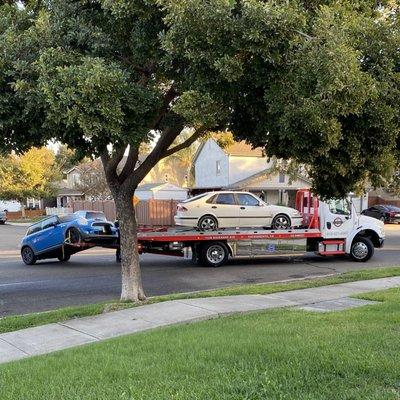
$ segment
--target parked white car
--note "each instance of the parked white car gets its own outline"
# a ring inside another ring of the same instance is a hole
[[[299,227],[302,223],[302,214],[295,209],[288,207],[269,205],[264,202],[259,198],[251,193],[245,192],[219,191],[221,192],[210,192],[199,195],[184,201],[177,205],[177,213],[175,217],[175,224],[179,226],[196,227],[201,230],[214,230],[218,228],[257,227],[270,227],[274,229],[288,229],[292,227]]]

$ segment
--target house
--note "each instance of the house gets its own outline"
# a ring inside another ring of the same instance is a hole
[[[140,200],[147,200],[151,199],[162,200],[185,200],[188,196],[188,190],[184,188],[175,185],[167,182],[161,183],[146,183],[141,185],[136,189],[135,194]]]
[[[261,148],[253,148],[244,141],[236,142],[223,150],[214,139],[210,139],[200,145],[193,160],[195,173],[195,185],[191,190],[191,194],[197,194],[205,191],[226,189],[231,190],[243,190],[250,191],[262,197],[267,202],[271,204],[281,204],[294,206],[296,191],[301,188],[307,188],[311,186],[311,181],[300,173],[295,177],[290,176],[274,168],[274,162],[267,157]]]

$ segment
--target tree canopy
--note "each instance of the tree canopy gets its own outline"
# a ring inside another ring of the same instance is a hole
[[[22,151],[55,139],[76,150],[78,156],[100,156],[121,220],[121,234],[123,275],[140,282],[137,267],[137,253],[130,251],[136,228],[131,204],[131,198],[137,185],[160,160],[190,145],[206,131],[229,129],[236,137],[266,149],[266,154],[307,164],[317,193],[323,196],[342,196],[370,181],[376,184],[395,167],[399,139],[399,7],[396,0],[226,0],[35,0],[22,3],[2,2],[0,10],[0,127],[3,138],[0,146],[3,151]],[[155,140],[156,144],[145,160],[136,168],[140,146]],[[185,127],[192,128],[193,135],[177,145],[175,141]],[[122,170],[117,168],[126,151],[130,154]],[[124,298],[145,297],[141,290]]]

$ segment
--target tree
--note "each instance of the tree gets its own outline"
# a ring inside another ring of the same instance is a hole
[[[21,204],[22,217],[25,218],[25,206],[27,198],[44,198],[51,197],[54,193],[54,180],[58,178],[58,171],[55,165],[55,158],[53,153],[46,148],[33,148],[20,156],[10,155],[0,158],[0,199],[7,200],[18,200]]]
[[[309,164],[316,191],[322,195],[341,195],[368,179],[377,180],[382,172],[381,164],[395,163],[392,154],[399,132],[399,51],[399,23],[396,3],[367,0],[350,1],[222,0],[79,0],[49,0],[45,2],[28,2],[26,8],[3,4],[0,11],[0,128],[4,138],[1,148],[19,151],[54,138],[76,150],[78,155],[100,156],[111,192],[115,200],[121,228],[122,263],[122,299],[140,300],[144,298],[136,246],[137,236],[132,197],[138,184],[159,161],[194,143],[205,131],[229,129],[238,138],[266,148],[266,154]],[[141,144],[154,142],[154,146],[146,159],[135,168]],[[180,144],[173,144],[186,126],[194,133]],[[117,168],[127,150],[129,155],[123,168]]]
[[[59,147],[55,157],[57,165],[61,173],[65,173],[66,172],[76,165],[77,162],[80,161],[76,154],[76,152],[72,149],[70,149],[67,145],[63,144],[62,143]]]
[[[79,181],[75,187],[82,192],[86,196],[96,200],[106,200],[111,198],[111,194],[103,168],[101,164],[97,159],[92,162],[84,163],[79,166]]]

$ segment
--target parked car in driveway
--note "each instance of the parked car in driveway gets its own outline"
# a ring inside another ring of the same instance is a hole
[[[195,227],[201,230],[214,230],[218,228],[253,227],[263,227],[277,229],[288,229],[291,227],[299,227],[302,223],[302,214],[295,209],[288,207],[269,205],[253,194],[248,192],[220,191],[222,192],[210,192],[202,194],[184,201],[177,205],[177,212],[175,218],[175,223],[180,226]]]
[[[82,216],[84,214],[71,214],[63,216],[51,216],[40,221],[30,226],[21,244],[21,256],[25,264],[31,265],[40,259],[57,258],[61,261],[68,261],[72,254],[76,253],[85,249],[85,243],[93,244],[105,247],[109,246],[116,245],[118,240],[118,231],[114,224],[104,219],[96,218],[86,218]],[[86,212],[85,217],[93,217],[90,212]]]
[[[5,224],[5,223],[7,220],[7,215],[5,211],[0,211],[0,224]]]
[[[361,214],[375,218],[380,220],[386,223],[400,223],[400,208],[393,205],[376,205],[362,211]]]

